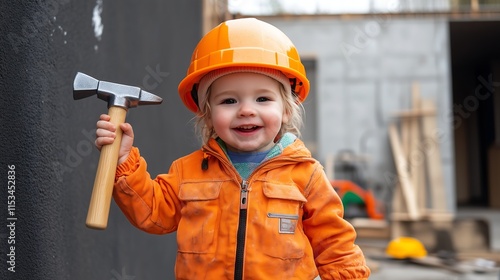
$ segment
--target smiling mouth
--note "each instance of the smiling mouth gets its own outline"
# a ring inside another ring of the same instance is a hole
[[[236,127],[235,130],[242,132],[252,132],[260,128],[259,126],[239,126],[241,127]]]

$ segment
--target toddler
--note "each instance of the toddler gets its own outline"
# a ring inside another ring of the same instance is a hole
[[[151,179],[146,169],[146,162],[133,143],[134,134],[130,124],[122,124],[123,135],[113,195],[118,206],[133,225],[149,233],[164,234],[176,231],[178,248],[175,269],[176,279],[313,279],[319,275],[323,279],[368,279],[370,273],[361,250],[355,243],[356,235],[354,228],[343,218],[343,207],[339,197],[330,184],[320,163],[314,159],[299,137],[302,119],[300,103],[306,99],[309,89],[309,83],[297,51],[288,37],[275,27],[260,20],[248,18],[225,21],[204,36],[194,50],[187,74],[178,87],[181,100],[196,116],[198,130],[203,141],[202,148],[173,162],[168,172]],[[114,141],[116,127],[111,123],[108,115],[102,115],[97,123],[96,144],[99,148]]]

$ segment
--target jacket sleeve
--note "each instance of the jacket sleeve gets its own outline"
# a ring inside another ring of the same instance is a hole
[[[356,234],[354,227],[343,219],[343,206],[340,198],[331,185],[319,164],[312,177],[309,185],[306,191],[307,202],[304,206],[304,221],[303,219],[304,230],[309,239],[313,249],[315,260],[321,279],[325,280],[332,279],[367,279],[370,275],[370,270],[367,266],[364,256],[360,248],[355,244]]]
[[[150,175],[147,171],[147,163],[140,155],[138,148],[133,147],[127,160],[118,166],[116,174],[113,196],[114,200],[127,218],[133,225],[140,229],[149,233],[158,234],[163,234],[175,231],[180,217],[180,203],[177,197],[177,191],[174,187],[178,185],[175,173],[175,169],[173,164],[168,174],[159,175],[155,180],[151,179]]]

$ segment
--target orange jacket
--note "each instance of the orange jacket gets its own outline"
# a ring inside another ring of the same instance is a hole
[[[149,233],[162,234],[177,231],[178,250],[175,271],[177,279],[270,279],[314,279],[319,273],[322,279],[368,279],[370,272],[360,248],[354,244],[356,234],[354,228],[343,219],[343,207],[340,199],[330,184],[320,164],[313,158],[299,139],[284,149],[282,154],[270,159],[255,170],[246,181],[242,180],[217,143],[213,139],[200,150],[174,161],[168,174],[162,174],[152,180],[146,170],[146,162],[139,154],[138,149],[134,147],[128,159],[118,167],[113,197],[125,215],[133,225]]]

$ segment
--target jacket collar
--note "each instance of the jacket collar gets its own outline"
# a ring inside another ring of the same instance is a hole
[[[274,157],[280,155],[296,159],[301,158],[311,158],[311,154],[302,141],[293,134],[291,133],[285,133],[276,144],[270,151],[271,156]],[[212,138],[203,146],[202,150],[204,151],[211,150],[227,158],[225,151],[225,145],[223,141],[219,139]]]

